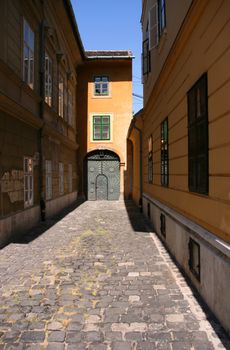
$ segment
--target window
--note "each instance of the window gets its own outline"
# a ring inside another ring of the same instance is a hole
[[[50,107],[52,104],[52,76],[53,78],[52,71],[52,61],[46,52],[45,57],[45,101]]]
[[[33,204],[33,159],[29,157],[24,157],[24,206],[27,207],[32,206]]]
[[[73,126],[73,96],[71,90],[68,90],[68,105],[67,110],[68,120],[68,124],[72,126]]]
[[[151,219],[151,210],[150,203],[147,203],[147,213],[148,219],[152,220]]]
[[[143,43],[142,56],[142,65],[143,75],[144,75],[148,74],[151,70],[150,59],[149,42],[149,39],[145,39]]]
[[[166,118],[161,124],[161,185],[168,186],[168,118]]]
[[[46,170],[46,199],[48,200],[52,198],[52,162],[50,160],[46,160],[46,168],[45,166]]]
[[[62,75],[60,73],[59,75],[59,99],[58,110],[59,116],[64,117],[64,80]]]
[[[72,192],[72,164],[69,164],[68,167],[68,184],[69,192]]]
[[[151,183],[153,182],[153,145],[152,136],[150,136],[148,140],[148,182]]]
[[[60,162],[59,165],[59,194],[63,194],[64,192],[64,167],[63,163]]]
[[[190,269],[197,279],[200,280],[200,247],[198,243],[192,239],[190,237],[189,244],[189,265]]]
[[[208,194],[208,124],[208,119],[207,74],[204,74],[190,90],[187,95],[188,107],[188,136],[189,180],[189,189],[191,192],[195,192],[203,194]]]
[[[107,76],[96,76],[94,79],[94,95],[97,96],[108,96],[109,94],[109,80]]]
[[[104,116],[93,116],[93,140],[110,140],[110,116],[106,115],[102,115]]]
[[[166,237],[166,223],[165,216],[166,215],[162,214],[160,216],[160,231],[163,236]]]
[[[165,4],[165,0],[158,0],[158,32],[159,38],[162,35],[163,31],[166,26],[166,19]]]
[[[32,90],[34,87],[34,33],[25,19],[24,18],[23,27],[23,79],[25,83],[29,85]]]
[[[149,12],[149,32],[150,46],[150,50],[157,47],[159,42],[159,40],[163,33],[166,26],[166,11],[165,0],[157,0]]]

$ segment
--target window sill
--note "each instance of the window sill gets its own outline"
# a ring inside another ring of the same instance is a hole
[[[92,98],[95,99],[108,99],[113,97],[110,95],[104,95],[106,96],[102,95],[97,95],[99,96],[93,95]]]
[[[89,142],[96,143],[112,143],[112,141],[110,140],[92,140]]]

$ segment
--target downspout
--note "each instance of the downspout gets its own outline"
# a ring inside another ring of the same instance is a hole
[[[45,88],[44,84],[45,80],[45,21],[44,18],[40,25],[40,34],[39,67],[39,79],[40,97],[39,116],[42,121],[43,119],[43,123],[39,131],[39,152],[40,156],[39,167],[39,197],[41,216],[41,220],[44,221],[45,219],[45,209],[46,207],[45,200],[44,188],[43,173],[44,156],[43,151],[43,140],[44,118],[44,108]]]
[[[143,179],[142,170],[142,130],[135,125],[135,121],[133,127],[133,128],[137,130],[139,132],[140,146],[140,193],[139,204],[140,212],[142,212],[142,202],[143,190],[142,177]]]

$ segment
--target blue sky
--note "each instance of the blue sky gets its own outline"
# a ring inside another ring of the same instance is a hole
[[[142,44],[140,19],[141,13],[141,0],[71,0],[75,14],[83,44],[86,50],[124,50],[131,49],[135,58],[133,61],[133,92],[139,95],[143,95],[142,91],[141,76],[141,49]],[[133,96],[133,109],[135,113],[142,108],[142,100]]]

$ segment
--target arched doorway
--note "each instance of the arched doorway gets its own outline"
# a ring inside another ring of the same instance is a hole
[[[119,156],[115,153],[111,151],[107,150],[96,150],[91,152],[86,156],[85,177],[85,189],[86,195],[88,200],[118,200],[120,195],[120,161]]]

